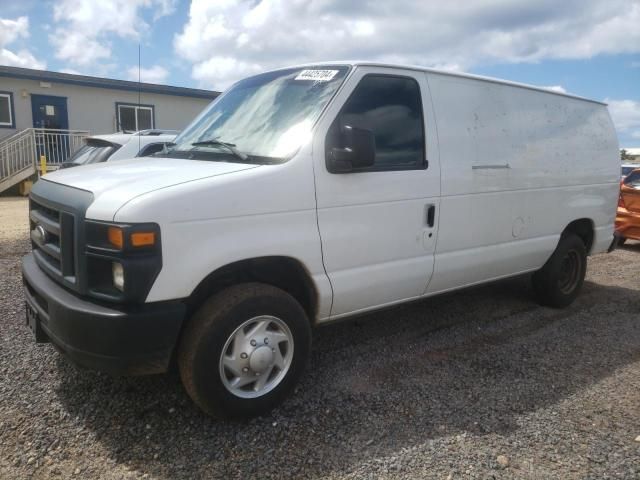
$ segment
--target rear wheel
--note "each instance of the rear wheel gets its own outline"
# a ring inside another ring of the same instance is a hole
[[[187,392],[197,405],[210,415],[221,418],[236,417],[249,417],[265,413],[283,401],[301,376],[309,354],[311,337],[310,325],[305,312],[294,298],[280,289],[264,284],[253,283],[233,286],[210,297],[193,316],[185,331],[179,347],[178,362],[181,378]]]
[[[571,233],[562,236],[556,250],[542,268],[533,275],[532,282],[537,299],[542,305],[558,308],[562,308],[571,304],[579,294],[585,278],[587,258],[585,245],[579,237]]]

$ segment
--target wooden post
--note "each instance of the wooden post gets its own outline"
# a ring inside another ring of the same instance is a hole
[[[47,168],[46,159],[45,155],[41,155],[40,158],[40,174],[41,176],[46,174],[47,172]]]

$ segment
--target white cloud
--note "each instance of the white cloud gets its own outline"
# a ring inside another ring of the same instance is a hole
[[[165,82],[169,72],[164,67],[157,65],[147,68],[142,67],[138,72],[138,66],[131,66],[127,71],[127,76],[129,80],[138,81],[139,75],[140,73],[140,81],[143,82],[160,84]]]
[[[64,73],[78,75],[84,75],[84,74],[77,70],[69,68],[64,68],[59,70],[60,73]]]
[[[57,29],[55,34],[50,35],[50,41],[56,49],[55,56],[60,59],[80,65],[87,65],[98,60],[105,58],[109,58],[111,54],[110,46],[86,35],[81,32],[68,32],[62,37],[60,29]]]
[[[537,0],[468,0],[462,5],[458,2],[399,0],[391,2],[364,2],[285,0],[242,1],[238,0],[192,0],[188,21],[174,40],[175,51],[193,65],[192,75],[206,87],[223,88],[255,67],[261,70],[298,63],[355,58],[432,66],[447,66],[451,69],[464,70],[482,64],[517,62],[535,62],[547,59],[582,59],[601,54],[640,53],[640,0]],[[234,63],[238,67],[237,71],[216,68]]]
[[[149,26],[140,15],[140,8],[151,8],[155,10],[154,19],[173,13],[175,6],[175,0],[58,0],[53,7],[53,19],[56,24],[56,29],[49,37],[50,43],[55,47],[55,57],[79,65],[88,65],[111,57],[111,36],[133,39],[138,39],[149,30]]]
[[[554,85],[552,86],[547,86],[541,87],[558,93],[567,93],[566,89],[563,86],[559,85]]]
[[[193,67],[192,76],[203,85],[209,84],[212,78],[217,79],[217,83],[223,85],[228,85],[237,79],[261,72],[264,68],[259,64],[240,61],[230,57],[218,56],[214,56],[206,60],[198,63]]]
[[[7,19],[0,19],[0,45],[6,45],[11,43],[20,37],[28,37],[29,33],[29,24],[28,17],[22,16],[15,20]]]
[[[36,59],[33,54],[26,49],[20,49],[18,50],[6,48],[11,44],[18,40],[29,36],[29,21],[27,16],[20,16],[16,20],[0,18],[0,64],[4,65],[21,67],[26,68],[42,69],[46,68],[46,63]]]
[[[42,70],[46,69],[46,63],[35,58],[28,50],[22,49],[14,53],[13,51],[6,49],[0,49],[0,64],[4,65]]]
[[[156,20],[164,16],[172,15],[175,11],[178,0],[156,0],[157,6],[156,12],[154,15],[153,19]]]
[[[630,137],[640,139],[640,101],[630,100],[621,100],[605,99],[605,102],[608,103],[611,116],[617,131],[624,135],[629,135]]]

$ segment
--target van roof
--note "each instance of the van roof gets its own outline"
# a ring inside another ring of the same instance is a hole
[[[467,78],[488,82],[513,86],[542,92],[546,93],[590,102],[607,106],[605,102],[600,101],[572,94],[555,91],[547,88],[516,82],[490,77],[460,72],[456,72],[419,66],[377,62],[355,60],[353,61],[332,61],[303,64],[287,67],[286,68],[306,67],[332,65],[359,66],[365,66],[391,68],[398,68],[408,70],[414,70],[456,77]]]

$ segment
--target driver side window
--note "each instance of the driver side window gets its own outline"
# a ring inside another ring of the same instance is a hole
[[[325,144],[326,148],[341,146],[341,133],[346,125],[372,131],[374,135],[376,151],[374,165],[357,171],[374,171],[416,169],[426,168],[423,112],[419,86],[416,80],[409,77],[372,74],[363,77],[345,104],[329,130]]]

